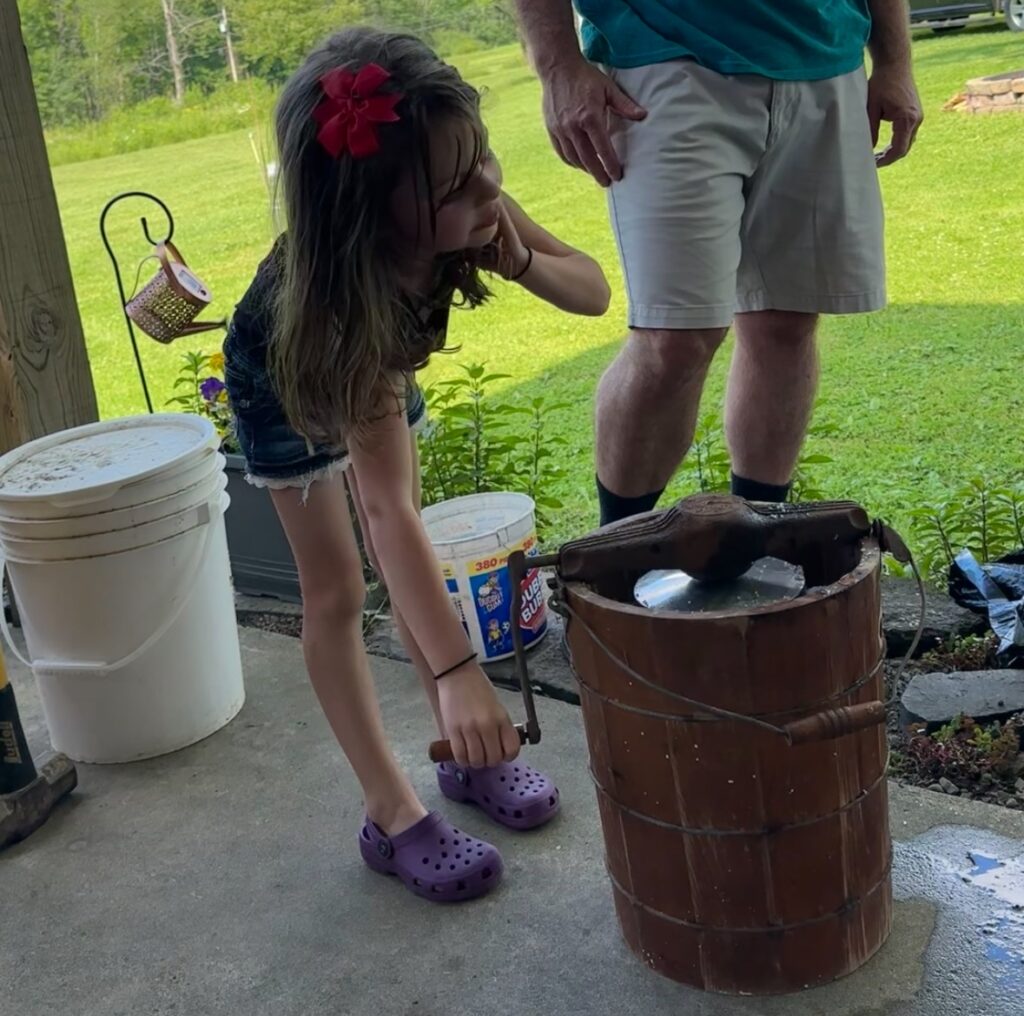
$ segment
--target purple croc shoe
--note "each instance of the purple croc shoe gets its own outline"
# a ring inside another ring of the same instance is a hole
[[[463,768],[453,763],[443,763],[437,766],[437,777],[441,791],[451,800],[478,805],[493,821],[516,830],[526,830],[538,827],[549,821],[559,811],[560,793],[550,778],[519,761],[494,767],[477,769]]]
[[[495,846],[468,836],[454,827],[437,812],[432,812],[408,829],[393,837],[388,837],[377,825],[367,818],[359,836],[360,851],[366,864],[379,873],[396,876],[416,895],[438,902],[456,902],[481,897],[497,885],[503,872],[503,860]]]

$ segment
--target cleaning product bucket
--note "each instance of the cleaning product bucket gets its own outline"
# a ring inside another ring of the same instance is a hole
[[[481,660],[498,660],[513,656],[511,605],[512,592],[507,560],[512,551],[521,550],[529,557],[538,554],[534,503],[529,496],[518,493],[485,493],[452,499],[423,509],[422,517],[429,538],[439,560],[450,597],[471,641]],[[519,621],[526,649],[536,644],[545,634],[547,625],[546,605],[541,574],[535,569],[528,572],[524,585],[522,610]]]
[[[245,701],[224,521],[229,499],[224,491],[222,458],[207,454],[216,437],[207,421],[175,414],[170,418],[144,417],[75,429],[26,445],[0,460],[0,546],[18,605],[30,659],[54,748],[82,762],[128,762],[176,750],[212,734],[235,716]],[[117,460],[134,437],[149,449],[144,466],[134,454]],[[190,482],[176,494],[167,494],[161,461],[171,474]],[[24,537],[24,516],[46,529],[46,536]],[[190,455],[181,455],[189,429],[193,446]],[[205,479],[194,480],[198,461],[208,473]],[[111,445],[102,453],[104,428]],[[135,507],[123,503],[129,496],[139,500]],[[77,511],[61,520],[56,511]]]

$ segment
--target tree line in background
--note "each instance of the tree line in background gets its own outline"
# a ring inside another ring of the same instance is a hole
[[[218,0],[17,0],[41,113],[46,128],[102,120],[110,111],[162,95],[181,105],[191,89],[208,94],[223,83],[248,77],[274,84],[282,82],[318,40],[344,25],[370,23],[414,32],[445,52],[503,44],[517,39],[512,0]]]

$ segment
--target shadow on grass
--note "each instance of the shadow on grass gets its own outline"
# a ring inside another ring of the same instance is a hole
[[[831,456],[833,462],[816,467],[815,477],[828,497],[851,497],[898,523],[905,523],[909,509],[944,497],[976,475],[998,485],[1024,480],[1024,459],[1020,451],[1020,432],[1024,414],[1024,303],[1001,305],[896,305],[879,314],[824,319],[821,335],[822,379],[816,422],[828,423],[836,430],[830,437],[813,439],[808,449]],[[618,350],[619,342],[600,345],[559,363],[539,375],[512,382],[502,397],[515,403],[542,393],[549,401],[568,403],[549,417],[548,426],[568,443],[557,452],[566,474],[553,491],[565,505],[554,517],[548,543],[591,529],[597,514],[593,485],[593,401],[599,378]],[[730,338],[712,366],[701,412],[719,412],[732,343]],[[667,496],[688,492],[683,477],[677,477]],[[772,412],[771,393],[766,393],[766,412]]]

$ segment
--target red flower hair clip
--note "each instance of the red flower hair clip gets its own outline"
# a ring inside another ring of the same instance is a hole
[[[347,151],[354,159],[361,159],[375,154],[380,148],[377,125],[381,123],[396,122],[400,119],[394,108],[404,96],[399,92],[380,93],[380,87],[392,77],[385,69],[374,63],[369,63],[356,73],[339,68],[331,71],[319,79],[325,95],[313,111],[313,118],[320,126],[316,140],[334,158]]]

